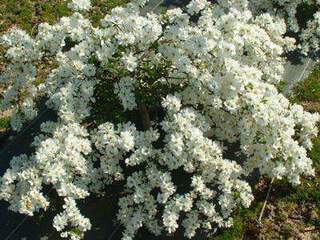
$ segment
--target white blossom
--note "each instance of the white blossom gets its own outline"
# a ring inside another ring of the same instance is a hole
[[[134,71],[137,66],[137,58],[130,53],[129,55],[126,55],[122,57],[122,60],[124,65],[127,69],[127,70],[131,72]]]
[[[88,11],[91,7],[91,1],[89,0],[72,0],[68,5],[68,7],[72,9],[74,11]]]

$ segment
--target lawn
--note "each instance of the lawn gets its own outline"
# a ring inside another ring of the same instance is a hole
[[[320,239],[320,136],[314,142],[313,150],[309,153],[314,161],[314,166],[316,170],[316,178],[303,179],[302,184],[297,187],[292,187],[285,181],[275,181],[272,186],[263,217],[261,223],[257,222],[263,203],[266,198],[266,193],[270,183],[270,179],[263,178],[254,188],[256,199],[250,209],[239,209],[236,214],[233,228],[225,230],[221,230],[218,234],[210,238],[219,240],[246,239]],[[53,23],[63,16],[70,14],[65,1],[61,0],[0,0],[0,35],[13,26],[19,27],[25,30],[31,34],[35,34],[37,24],[44,21]],[[320,113],[320,65],[318,65],[306,80],[299,84],[295,89],[291,97],[292,101],[301,103],[307,110]],[[124,3],[128,0],[93,0],[94,10],[90,17],[96,25],[104,14],[113,7]],[[0,113],[0,133],[6,131],[9,127],[9,113]],[[0,73],[2,66],[3,49],[0,48]]]

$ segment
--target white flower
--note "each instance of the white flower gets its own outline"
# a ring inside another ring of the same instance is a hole
[[[135,146],[134,141],[134,136],[128,131],[124,131],[120,133],[120,136],[122,140],[123,149],[126,151],[130,151],[132,148],[133,150],[134,144]]]
[[[125,55],[122,57],[122,61],[126,69],[131,72],[135,70],[138,64],[137,62],[137,58],[131,53],[127,55]]]
[[[188,12],[191,14],[195,14],[199,13],[199,11],[203,10],[209,3],[208,4],[207,0],[192,0],[187,6]]]
[[[124,109],[127,110],[132,110],[137,107],[137,106],[135,98],[135,94],[134,92],[135,88],[136,80],[130,77],[122,77],[119,82],[115,83],[114,87],[114,91],[118,96]]]
[[[68,7],[74,11],[88,11],[91,7],[91,1],[89,0],[72,0],[69,4],[68,2]]]
[[[162,105],[163,107],[168,109],[169,111],[178,112],[180,110],[181,106],[181,100],[176,96],[171,95],[167,95],[165,99],[162,101]]]

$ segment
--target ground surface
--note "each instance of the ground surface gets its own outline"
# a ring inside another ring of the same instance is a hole
[[[314,140],[315,145],[310,155],[314,161],[314,166],[316,170],[316,177],[311,179],[304,179],[301,185],[297,187],[292,187],[285,181],[277,181],[273,183],[270,194],[261,223],[257,222],[270,183],[270,179],[262,179],[254,188],[256,199],[250,209],[239,209],[236,214],[234,227],[230,229],[221,231],[210,239],[224,240],[241,239],[291,239],[312,240],[320,239],[320,137]],[[0,0],[0,35],[9,28],[16,25],[32,34],[36,32],[36,25],[41,22],[45,21],[52,23],[56,21],[61,17],[70,14],[64,0]],[[301,103],[307,110],[320,113],[320,66],[317,66],[306,81],[298,85],[291,97],[292,101]],[[123,3],[127,0],[94,0],[94,14],[91,15],[91,19],[97,24],[104,13],[113,7]],[[0,113],[0,133],[9,130],[8,119],[10,112]],[[0,73],[2,68],[3,49],[0,48]]]

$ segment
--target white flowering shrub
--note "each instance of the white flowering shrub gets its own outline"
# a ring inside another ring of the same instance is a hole
[[[260,14],[263,12],[267,12],[275,16],[281,17],[286,20],[287,25],[289,31],[295,34],[299,41],[298,49],[305,55],[310,55],[314,57],[318,57],[320,52],[320,47],[319,43],[320,39],[320,0],[254,0],[250,2],[253,10],[256,14]]]
[[[101,22],[100,27],[93,27],[90,21],[77,11],[70,17],[63,17],[56,25],[40,24],[36,36],[32,37],[22,30],[12,29],[1,38],[1,43],[7,48],[5,72],[1,76],[1,83],[6,87],[1,109],[13,108],[12,129],[20,130],[25,122],[38,115],[37,100],[45,98],[47,107],[53,109],[57,115],[57,121],[44,122],[41,127],[42,133],[33,140],[35,151],[31,156],[21,155],[12,159],[11,166],[0,179],[0,198],[9,202],[11,210],[29,215],[49,207],[51,200],[45,190],[49,186],[64,200],[63,211],[53,219],[53,225],[65,238],[78,239],[91,228],[90,220],[81,214],[77,206],[77,200],[86,198],[92,194],[101,195],[112,183],[122,184],[124,192],[119,199],[118,219],[124,228],[123,239],[133,239],[140,228],[146,228],[155,235],[171,234],[183,227],[185,237],[192,238],[199,229],[213,231],[218,228],[232,226],[232,211],[239,206],[249,207],[253,197],[247,178],[254,170],[259,170],[260,174],[278,178],[286,178],[293,184],[299,184],[301,176],[313,175],[312,161],[306,153],[312,146],[312,138],[317,135],[316,123],[319,119],[318,115],[305,112],[301,106],[291,103],[277,89],[277,85],[282,79],[285,52],[294,48],[294,40],[284,36],[288,30],[283,18],[267,13],[258,14],[250,11],[252,2],[245,0],[219,1],[213,4],[203,0],[192,0],[185,9],[176,8],[159,15],[152,13],[141,15],[141,9],[147,1],[136,0],[123,7],[114,8]],[[90,1],[71,1],[70,7],[76,11],[90,10]],[[45,79],[38,80],[38,69],[40,64],[46,64],[52,69]]]

